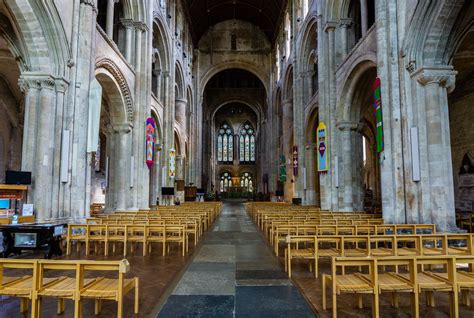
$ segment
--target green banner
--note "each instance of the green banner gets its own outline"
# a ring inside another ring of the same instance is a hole
[[[374,88],[373,86],[374,94],[374,112],[376,128],[376,144],[377,152],[381,154],[384,150],[384,140],[383,117],[382,109],[381,88],[381,82],[379,78],[377,78],[374,83]]]
[[[280,182],[285,183],[287,179],[286,172],[286,159],[284,155],[280,155],[279,172],[279,178]]]

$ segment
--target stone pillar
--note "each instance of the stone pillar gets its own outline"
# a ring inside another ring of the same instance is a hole
[[[360,0],[361,18],[361,22],[362,36],[364,36],[367,34],[368,28],[368,13],[367,0]]]
[[[432,66],[420,68],[411,75],[421,84],[425,100],[425,108],[420,112],[419,116],[424,116],[425,124],[424,128],[419,131],[424,131],[426,135],[420,135],[420,155],[427,158],[427,162],[422,169],[422,184],[427,187],[427,193],[429,200],[429,207],[425,208],[427,215],[425,214],[422,221],[426,222],[435,223],[443,231],[456,229],[455,218],[455,206],[452,164],[449,118],[448,101],[447,97],[448,93],[454,90],[456,72],[449,66]]]
[[[348,27],[349,29],[352,23],[351,19],[344,18],[346,19],[341,19],[340,23],[341,37],[341,47],[342,59],[343,61],[349,52],[348,41]]]
[[[113,33],[114,13],[114,8],[116,1],[117,0],[107,0],[107,4],[106,21],[106,33],[111,40],[113,37]]]
[[[127,208],[127,198],[129,198],[129,189],[130,181],[128,177],[130,169],[130,140],[132,129],[129,124],[122,125],[113,125],[115,154],[118,158],[111,158],[115,163],[114,169],[109,174],[109,178],[115,176],[114,193],[115,191],[115,207],[116,211],[125,211]]]
[[[125,27],[125,50],[124,55],[125,59],[129,62],[131,62],[132,56],[132,47],[133,27],[133,21],[130,19],[122,19],[121,21],[123,26]]]
[[[286,162],[286,170],[287,180],[284,186],[284,195],[286,200],[290,200],[293,198],[294,190],[293,175],[293,171],[292,164],[288,164],[288,162],[291,162],[292,155],[293,137],[292,133],[293,131],[293,100],[287,100],[282,102],[282,121],[281,125],[283,126],[283,151],[285,156]]]
[[[317,145],[312,143],[313,144],[306,145],[305,149],[306,161],[306,197],[308,205],[320,205],[319,194],[319,183],[317,180],[318,176],[317,167],[317,156],[316,158]]]
[[[338,201],[337,190],[334,185],[335,181],[334,169],[337,144],[336,131],[335,132],[336,122],[335,116],[336,108],[336,102],[337,98],[336,94],[336,80],[335,76],[336,68],[336,64],[335,59],[336,55],[335,40],[335,29],[338,25],[334,22],[327,22],[324,28],[326,35],[326,45],[327,63],[323,68],[326,72],[322,73],[323,77],[327,76],[326,90],[324,99],[326,104],[323,111],[320,111],[320,120],[325,122],[328,130],[329,149],[328,150],[330,166],[329,167],[329,173],[320,176],[322,188],[321,189],[321,208],[326,209],[339,210]]]

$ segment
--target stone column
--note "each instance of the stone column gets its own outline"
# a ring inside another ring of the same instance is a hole
[[[420,155],[427,158],[426,170],[422,169],[422,182],[428,189],[429,207],[425,210],[431,215],[425,215],[423,221],[437,224],[440,229],[445,230],[452,230],[456,228],[455,221],[455,207],[452,163],[449,118],[448,101],[447,97],[448,93],[454,90],[456,73],[451,66],[432,66],[420,68],[412,75],[421,85],[425,100],[425,109],[418,116],[425,116],[425,126],[423,130],[427,135],[420,135]]]
[[[362,36],[364,36],[367,34],[368,28],[368,13],[367,0],[360,0],[361,18],[361,22]]]
[[[318,175],[317,168],[317,156],[316,158],[317,145],[312,143],[313,144],[306,145],[305,150],[306,154],[306,197],[308,205],[318,205],[320,204],[318,196],[319,196],[318,189],[319,182],[317,182]]]
[[[283,139],[283,151],[285,156],[286,162],[286,170],[287,180],[284,186],[284,194],[286,200],[292,200],[294,192],[293,173],[292,164],[288,164],[288,162],[291,162],[292,154],[293,138],[292,134],[293,130],[292,128],[293,124],[293,100],[287,100],[282,102],[282,113]]]
[[[348,47],[348,27],[349,29],[352,23],[351,19],[344,18],[346,19],[341,19],[340,23],[341,37],[341,46],[342,60],[344,60],[348,53],[349,48]]]
[[[24,171],[33,171],[36,151],[36,144],[35,137],[37,133],[36,117],[38,116],[37,111],[37,107],[39,95],[41,88],[41,82],[37,79],[32,79],[24,77],[21,77],[19,83],[21,89],[25,96],[25,106],[24,125],[21,169]],[[32,198],[33,192],[29,191],[29,198]]]
[[[33,175],[33,188],[36,193],[34,200],[37,220],[41,221],[46,220],[51,218],[52,199],[53,165],[54,133],[53,129],[55,113],[55,82],[53,78],[45,78],[41,80],[41,89],[38,107],[39,108],[38,117],[38,129],[36,137],[36,154],[35,167]]]
[[[358,155],[361,145],[356,143],[357,138],[362,139],[360,132],[363,127],[363,123],[353,122],[339,122],[336,127],[340,131],[341,151],[341,163],[338,168],[339,174],[339,196],[340,200],[339,205],[340,209],[344,211],[350,211],[359,210],[362,204],[360,196],[361,188],[361,181],[362,177],[361,170],[361,161]]]
[[[322,77],[327,76],[326,90],[324,99],[326,104],[323,111],[320,111],[320,120],[325,121],[328,131],[328,135],[329,147],[328,152],[330,165],[328,174],[321,175],[320,178],[322,187],[321,190],[322,209],[328,209],[339,210],[337,190],[334,185],[335,181],[334,169],[337,144],[336,131],[335,132],[336,120],[334,115],[336,110],[336,102],[337,98],[336,93],[336,80],[335,75],[336,69],[335,56],[336,58],[335,37],[335,28],[337,27],[337,23],[333,22],[327,22],[324,28],[326,35],[325,39],[326,45],[327,63],[323,68],[326,72],[322,73]]]
[[[121,21],[123,26],[125,27],[125,50],[124,55],[125,59],[129,62],[131,62],[132,56],[132,46],[133,26],[133,21],[130,19],[122,19]]]
[[[111,40],[113,38],[113,34],[114,14],[114,8],[116,1],[117,0],[107,0],[107,4],[106,23],[106,33]]]
[[[127,208],[127,198],[129,198],[129,189],[130,181],[128,177],[130,169],[130,140],[132,128],[128,123],[123,125],[114,125],[113,129],[114,132],[115,154],[119,157],[110,159],[115,161],[114,170],[109,174],[109,178],[115,176],[115,188],[114,186],[116,201],[115,199],[116,206],[115,204],[116,211],[125,211]]]

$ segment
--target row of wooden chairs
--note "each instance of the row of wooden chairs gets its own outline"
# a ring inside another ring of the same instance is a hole
[[[95,299],[95,315],[100,314],[103,299],[117,301],[117,317],[123,318],[124,296],[131,290],[135,290],[134,313],[139,314],[139,281],[138,277],[130,278],[125,278],[125,274],[129,272],[130,266],[127,260],[116,261],[56,260],[16,259],[0,259],[0,295],[20,298],[20,312],[25,313],[28,309],[28,304],[31,300],[31,318],[41,318],[42,299],[47,298],[56,298],[58,302],[57,310],[58,316],[65,311],[64,301],[68,299],[74,301],[74,318],[82,318],[82,303],[84,299]],[[21,269],[30,273],[22,276],[9,276],[8,271],[12,269]],[[96,271],[116,273],[116,278],[107,278],[100,276],[94,276]],[[64,271],[71,276],[58,276],[56,271]]]
[[[449,317],[459,317],[459,292],[464,305],[470,305],[470,290],[474,288],[474,272],[457,269],[457,264],[470,264],[468,268],[472,269],[474,262],[474,256],[403,256],[401,257],[333,257],[331,264],[331,274],[324,274],[322,280],[322,309],[327,310],[327,289],[332,288],[332,316],[337,318],[337,298],[341,293],[353,294],[357,295],[358,308],[363,308],[363,294],[370,295],[372,299],[372,317],[379,317],[379,296],[383,293],[392,293],[392,305],[398,308],[398,297],[400,293],[409,294],[411,299],[411,317],[419,317],[420,294],[425,292],[427,307],[435,307],[434,292],[444,292],[449,294],[450,302]],[[403,273],[398,271],[398,267],[404,267]],[[349,274],[348,268],[354,269]]]
[[[413,224],[369,225],[348,225],[342,226],[314,225],[310,222],[300,223],[289,224],[291,225],[275,223],[270,230],[268,237],[270,243],[274,248],[276,254],[278,257],[279,247],[280,243],[285,242],[288,235],[314,235],[318,236],[325,235],[347,235],[351,236],[356,235],[405,235],[428,234],[436,234],[436,226],[429,224]]]
[[[85,244],[85,255],[89,254],[91,245],[94,244],[95,253],[98,253],[100,245],[104,245],[104,254],[106,257],[109,253],[109,244],[112,243],[114,253],[116,243],[122,244],[123,248],[123,255],[127,256],[128,246],[130,243],[132,253],[134,244],[142,244],[142,254],[145,256],[152,251],[152,247],[153,243],[162,243],[162,255],[165,256],[169,253],[170,244],[180,244],[183,257],[189,251],[188,236],[190,233],[186,225],[118,225],[96,224],[69,224],[66,239],[67,249],[67,255],[70,255],[73,243],[77,244],[77,252],[79,253],[81,244]],[[195,238],[199,232],[193,232]]]
[[[467,256],[474,255],[473,242],[474,238],[474,234],[428,234],[424,235],[386,235],[334,236],[298,235],[296,236],[290,235],[286,237],[287,246],[285,250],[285,270],[291,278],[292,272],[292,261],[296,259],[304,259],[310,261],[310,272],[314,264],[314,277],[318,278],[318,262],[320,258],[335,257],[366,257],[419,256],[448,255],[458,255]]]

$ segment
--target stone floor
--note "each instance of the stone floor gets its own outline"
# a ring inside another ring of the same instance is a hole
[[[192,262],[158,314],[158,318],[178,317],[314,317],[314,314],[300,292],[287,277],[278,260],[267,245],[251,220],[247,215],[241,203],[235,202],[227,202],[212,232],[207,233]]]

